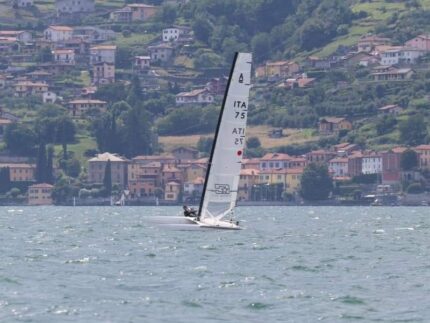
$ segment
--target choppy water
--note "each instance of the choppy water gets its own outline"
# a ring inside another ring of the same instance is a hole
[[[237,209],[237,215],[246,221],[246,230],[236,232],[216,231],[177,231],[164,229],[148,221],[155,216],[176,214],[179,208],[113,208],[74,208],[46,207],[0,208],[0,322],[263,322],[346,322],[350,321],[377,322],[430,322],[430,208],[251,207]]]

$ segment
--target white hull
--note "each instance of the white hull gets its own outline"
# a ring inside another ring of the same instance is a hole
[[[202,228],[212,229],[233,230],[241,230],[242,228],[236,223],[232,221],[219,220],[215,219],[207,218],[198,222],[196,219],[189,219],[189,220],[197,225]]]

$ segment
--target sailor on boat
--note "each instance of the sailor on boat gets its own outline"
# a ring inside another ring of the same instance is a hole
[[[196,210],[185,205],[183,207],[184,212],[184,216],[186,217],[190,217],[197,218],[197,212]]]

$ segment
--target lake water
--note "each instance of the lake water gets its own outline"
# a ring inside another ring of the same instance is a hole
[[[181,207],[2,207],[0,213],[0,322],[261,322],[430,322],[430,208],[306,207],[240,207],[236,213],[247,229],[240,231],[178,231],[154,224],[152,220],[158,216],[176,215]]]

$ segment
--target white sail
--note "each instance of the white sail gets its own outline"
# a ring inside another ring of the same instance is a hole
[[[205,218],[213,218],[219,220],[227,214],[234,208],[237,196],[241,163],[245,141],[245,136],[248,107],[249,92],[251,84],[251,73],[252,55],[249,53],[237,53],[234,64],[232,69],[226,94],[222,108],[209,165],[202,205],[200,212],[200,217],[203,222]]]

